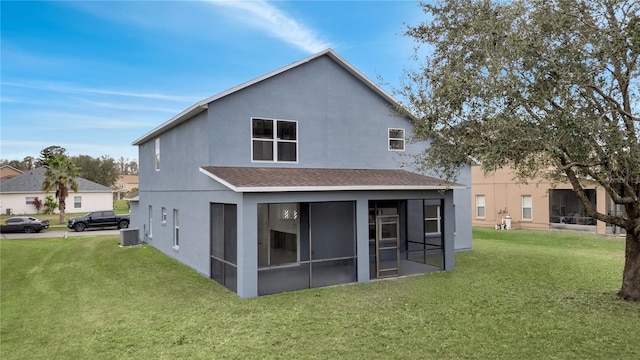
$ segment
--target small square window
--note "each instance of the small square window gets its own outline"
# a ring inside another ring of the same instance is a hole
[[[405,151],[405,130],[397,128],[389,128],[388,131],[388,151]]]
[[[298,139],[297,126],[297,121],[291,121],[271,119],[252,118],[252,140],[251,144],[252,148],[252,161],[269,162],[297,162],[298,156],[297,137]]]

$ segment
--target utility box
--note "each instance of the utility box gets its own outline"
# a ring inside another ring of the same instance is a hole
[[[123,246],[129,246],[138,245],[139,243],[139,229],[121,229],[120,232],[120,245]]]

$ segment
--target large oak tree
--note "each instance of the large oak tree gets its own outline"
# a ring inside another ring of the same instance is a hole
[[[627,300],[640,301],[640,82],[640,2],[608,0],[587,1],[571,0],[507,1],[500,2],[461,0],[453,0],[436,4],[420,3],[426,15],[424,23],[408,26],[406,34],[417,42],[414,69],[406,69],[406,81],[398,91],[406,100],[408,109],[417,117],[414,128],[417,138],[432,138],[432,147],[419,157],[423,166],[439,170],[444,178],[453,179],[458,169],[472,158],[488,171],[510,166],[522,180],[546,177],[571,183],[588,216],[626,229],[626,246],[622,285],[618,296]],[[625,211],[619,216],[599,212],[592,206],[583,188],[585,181],[595,182],[605,190],[614,203],[621,205]]]

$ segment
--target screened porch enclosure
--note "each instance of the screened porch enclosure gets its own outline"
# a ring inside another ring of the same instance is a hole
[[[255,211],[255,237],[239,238],[238,205],[234,204],[210,203],[210,260],[211,278],[234,292],[239,290],[238,276],[241,264],[238,260],[238,246],[255,246],[256,255],[253,265],[258,296],[290,291],[430,272],[445,269],[444,224],[444,199],[412,199],[408,200],[368,200],[368,214],[361,218],[361,231],[369,227],[360,243],[364,248],[358,263],[358,230],[357,201],[257,203],[250,211]],[[367,199],[362,207],[367,210]],[[368,243],[368,260],[366,247]]]
[[[583,204],[577,197],[573,190],[557,189],[549,189],[549,219],[550,229],[560,229],[580,231],[596,232],[596,220],[586,216]],[[585,189],[586,194],[594,208],[597,208],[596,203],[596,191],[593,189]]]
[[[369,263],[370,279],[379,279],[389,277],[417,274],[444,269],[443,204],[442,199],[426,200],[417,200],[369,201]]]
[[[321,203],[280,203],[258,204],[258,296],[294,290],[357,282],[355,220],[355,202],[323,202]]]

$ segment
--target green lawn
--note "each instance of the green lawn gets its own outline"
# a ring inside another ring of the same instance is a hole
[[[614,296],[620,285],[624,247],[623,240],[553,232],[502,231],[474,229],[474,250],[456,254],[456,270],[393,280],[287,293],[245,300],[148,246],[119,248],[117,236],[37,240],[1,240],[0,355],[2,359],[128,359],[227,358],[250,359],[274,358],[365,359],[640,359],[640,304],[621,301]]]

